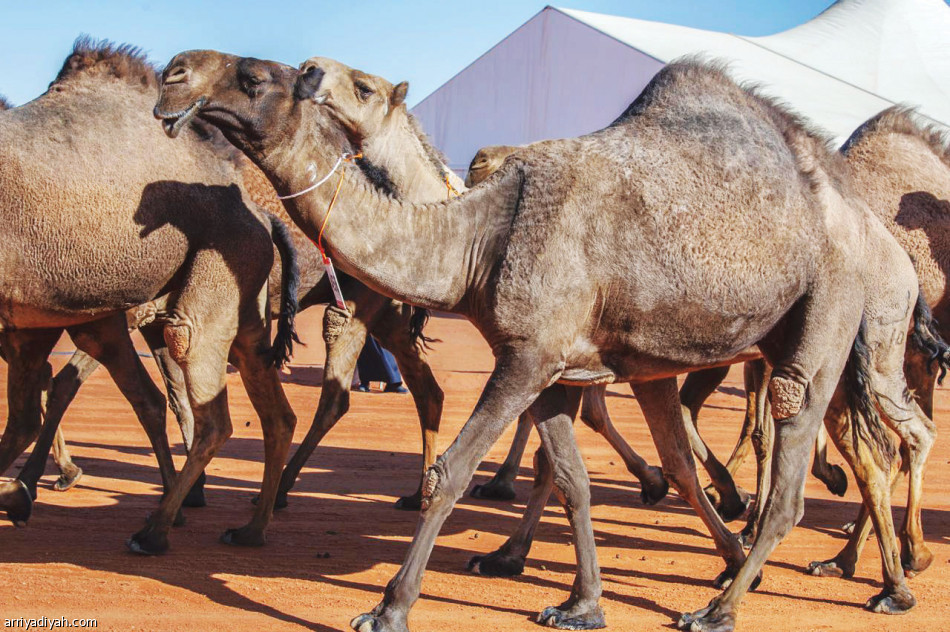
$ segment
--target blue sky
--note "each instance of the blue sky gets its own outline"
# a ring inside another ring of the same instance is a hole
[[[0,4],[0,92],[19,105],[41,94],[55,75],[79,33],[139,45],[156,63],[163,64],[179,51],[196,48],[210,48],[238,54],[278,60],[295,65],[313,55],[329,56],[392,81],[410,81],[409,104],[416,103],[544,7],[546,3],[517,0],[415,0],[253,1],[146,0],[35,1]],[[558,6],[752,35],[764,35],[787,29],[809,19],[833,3],[827,0],[563,0]]]

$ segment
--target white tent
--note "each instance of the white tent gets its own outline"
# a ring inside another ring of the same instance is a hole
[[[842,141],[865,119],[897,102],[913,105],[934,122],[950,125],[950,7],[942,0],[840,0],[816,18],[796,28],[768,37],[748,37],[622,17],[547,7],[418,104],[412,111],[457,172],[464,172],[477,149],[488,144],[524,144],[543,139],[575,136],[599,129],[617,117],[665,63],[687,54],[700,54],[727,61],[735,78],[757,83]]]

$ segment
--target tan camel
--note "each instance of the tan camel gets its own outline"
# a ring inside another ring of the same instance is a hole
[[[931,310],[949,310],[944,294],[946,273],[933,251],[950,231],[949,216],[937,202],[950,200],[950,176],[947,143],[939,132],[916,125],[909,111],[892,107],[865,123],[842,149],[864,199],[911,255]],[[928,568],[933,558],[925,543],[920,522],[922,471],[936,434],[932,423],[918,423],[915,418],[894,427],[902,439],[902,453],[908,456],[903,466],[913,470],[904,524],[901,529],[901,563],[908,578]],[[757,389],[747,387],[747,413],[742,435],[728,466],[737,468],[753,443],[757,454],[760,493],[741,536],[747,546],[754,541],[759,514],[764,502],[765,478],[769,465],[771,427],[764,425],[768,406],[757,406]],[[870,528],[870,516],[865,506],[854,524],[861,525],[835,559],[809,564],[811,574],[851,577]],[[930,359],[918,353],[909,353],[905,373],[916,399],[928,418],[932,419],[934,374],[928,366]],[[477,184],[492,174],[518,147],[492,146],[481,149],[473,159],[466,182]],[[487,565],[490,573],[503,564],[510,568],[514,556],[519,573],[531,540],[508,543],[494,554],[473,559],[471,567],[480,570]],[[812,472],[826,481],[847,480],[840,468],[827,463],[827,434],[822,428],[817,440]],[[761,385],[769,381],[765,363],[759,361],[746,364],[747,382]],[[520,428],[508,457],[520,460],[527,433]],[[850,435],[835,436],[835,442],[847,449]],[[937,327],[938,334],[950,338],[950,329]],[[898,217],[915,217],[911,222],[898,222]],[[533,529],[521,526],[519,533],[531,533]],[[908,224],[919,229],[913,234],[908,234]],[[720,382],[713,376],[708,384],[714,387]],[[712,371],[693,372],[690,377]],[[525,515],[538,514],[529,508]]]
[[[159,462],[165,491],[160,507],[128,544],[134,552],[157,553],[167,549],[167,535],[185,495],[231,430],[224,376],[229,355],[241,373],[250,398],[260,416],[265,438],[263,499],[247,526],[226,532],[224,540],[236,544],[260,544],[270,518],[280,472],[296,423],[273,365],[291,350],[293,300],[289,300],[272,349],[263,292],[276,244],[285,263],[285,288],[291,285],[295,268],[293,250],[283,226],[249,206],[235,182],[235,171],[190,129],[185,131],[186,142],[172,143],[149,123],[149,104],[157,89],[157,73],[134,48],[80,39],[47,92],[28,104],[0,113],[0,211],[6,247],[0,261],[0,344],[8,362],[9,417],[0,444],[0,472],[6,469],[40,432],[40,391],[48,384],[47,355],[65,329],[80,350],[105,365],[146,429]],[[144,335],[182,369],[195,422],[194,441],[183,469],[176,477],[165,434],[165,400],[146,373],[128,337],[125,311],[142,304]],[[28,517],[33,500],[21,480],[3,485],[0,504],[15,522]],[[45,458],[56,429],[51,425],[34,452]]]
[[[304,66],[319,67],[324,74],[322,84],[325,93],[331,95],[334,111],[350,135],[360,139],[363,159],[357,163],[365,174],[377,183],[379,188],[390,192],[402,199],[418,202],[435,201],[463,193],[468,189],[446,165],[444,157],[431,145],[416,119],[409,114],[403,102],[409,85],[404,82],[395,86],[384,78],[354,69],[333,59],[315,57],[304,62]],[[633,450],[616,430],[608,414],[605,401],[605,387],[601,385],[585,389],[580,416],[588,426],[605,437],[623,459],[627,468],[641,482],[641,498],[647,504],[655,504],[667,494],[668,486],[660,469],[649,465]],[[471,496],[479,498],[514,499],[513,481],[520,466],[521,451],[516,458],[509,457],[489,484],[473,486]],[[533,424],[525,412],[519,419],[519,440],[522,428],[530,431]],[[529,433],[523,433],[522,453]]]
[[[540,491],[557,488],[573,528],[579,569],[567,603],[543,611],[538,620],[549,626],[577,629],[603,626],[599,573],[589,511],[589,481],[571,431],[583,384],[630,381],[647,418],[667,476],[706,522],[728,567],[719,580],[730,586],[705,609],[683,617],[679,625],[695,630],[733,630],[739,600],[756,580],[769,553],[801,516],[806,458],[832,395],[864,413],[861,437],[870,441],[884,432],[874,411],[876,395],[891,416],[923,414],[903,399],[902,344],[916,304],[917,281],[907,256],[849,189],[846,170],[824,141],[775,104],[734,84],[720,69],[693,61],[668,64],[615,124],[589,136],[540,144],[510,160],[489,182],[448,203],[420,205],[392,200],[354,169],[322,236],[336,264],[381,292],[421,306],[455,312],[470,318],[493,348],[497,362],[478,404],[456,440],[426,474],[421,517],[407,559],[377,608],[351,622],[356,630],[403,631],[436,535],[485,454],[513,417],[529,407],[541,434],[543,448],[536,456]],[[357,148],[324,112],[333,108],[320,89],[320,70],[306,69],[297,76],[278,63],[194,50],[174,57],[165,70],[155,114],[171,132],[195,115],[216,126],[263,170],[282,195],[309,187],[308,165],[326,174],[342,154]],[[693,368],[724,364],[757,343],[775,367],[768,388],[776,427],[777,466],[761,532],[747,559],[704,495],[697,480],[674,377]],[[311,237],[318,237],[331,194],[318,189],[288,202],[288,213]],[[873,600],[874,607],[897,610],[912,600],[901,577],[886,577],[885,591]],[[836,389],[850,355],[846,389]],[[753,251],[739,247],[754,239],[764,247]],[[880,524],[881,541],[894,536]]]

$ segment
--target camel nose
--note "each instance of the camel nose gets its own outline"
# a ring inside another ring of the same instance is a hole
[[[179,66],[170,70],[163,79],[164,84],[186,83],[189,79],[191,74],[191,70],[183,66]]]
[[[319,89],[325,73],[320,67],[314,64],[307,64],[302,70],[297,80],[295,90],[295,95],[299,100],[303,100],[313,98]]]

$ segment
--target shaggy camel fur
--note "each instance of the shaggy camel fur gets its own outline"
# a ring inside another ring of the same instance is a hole
[[[739,600],[757,579],[767,556],[802,514],[806,458],[826,410],[846,365],[852,407],[868,413],[867,442],[880,434],[872,398],[879,393],[893,415],[921,414],[904,397],[901,344],[916,305],[917,281],[907,256],[848,188],[846,170],[826,142],[772,102],[735,85],[721,70],[692,61],[667,65],[615,125],[588,136],[539,144],[511,159],[486,184],[441,204],[411,205],[382,194],[355,170],[322,236],[338,266],[379,291],[421,306],[463,314],[473,321],[492,348],[497,362],[476,408],[457,438],[426,474],[421,517],[407,559],[377,608],[351,622],[359,631],[404,631],[437,533],[484,455],[514,417],[530,406],[544,447],[536,456],[540,490],[557,489],[573,528],[579,570],[568,602],[542,611],[539,622],[560,628],[603,627],[599,573],[589,511],[589,481],[571,431],[583,384],[630,382],[647,418],[667,476],[706,522],[728,567],[719,579],[726,591],[698,613],[684,615],[679,625],[695,630],[733,630]],[[352,140],[322,112],[319,71],[299,73],[279,64],[207,51],[176,55],[165,69],[156,114],[170,131],[196,115],[215,125],[260,167],[283,195],[307,188],[309,164],[326,174],[342,152],[353,152]],[[776,427],[776,466],[761,533],[747,558],[705,497],[697,479],[677,393],[675,375],[699,367],[724,364],[757,343],[775,368],[768,387]],[[319,190],[288,202],[290,217],[316,239],[331,195]],[[896,609],[907,602],[902,576],[873,601]],[[741,248],[755,238],[762,249]]]
[[[79,348],[108,369],[147,431],[160,464],[165,492],[160,507],[128,543],[133,552],[156,553],[166,550],[168,531],[189,488],[230,432],[224,374],[229,355],[240,371],[249,395],[260,417],[265,437],[264,499],[246,526],[226,532],[224,540],[237,544],[262,544],[295,421],[273,364],[289,353],[295,301],[287,301],[272,355],[263,290],[277,244],[285,263],[287,288],[294,276],[293,250],[280,224],[247,205],[231,168],[189,129],[186,142],[172,143],[148,123],[149,105],[157,89],[156,72],[135,49],[80,39],[47,93],[27,104],[0,114],[0,210],[6,245],[0,287],[0,343],[9,363],[8,384],[9,418],[0,443],[0,471],[6,470],[40,430],[40,392],[50,381],[44,369],[52,346],[65,329]],[[184,373],[189,402],[195,418],[194,440],[182,472],[176,477],[165,434],[165,399],[151,381],[131,345],[125,311],[143,305],[139,313],[145,337]],[[16,522],[29,514],[32,500],[22,481],[5,484],[1,504]],[[47,424],[34,452],[43,464],[57,427]]]
[[[359,139],[363,159],[357,163],[365,174],[377,183],[379,188],[406,200],[417,202],[438,201],[464,192],[468,189],[445,164],[445,159],[429,142],[416,119],[409,114],[403,102],[408,86],[405,82],[395,85],[383,78],[354,69],[333,59],[315,57],[306,61],[302,66],[318,68],[324,73],[321,83],[324,103],[351,137]],[[606,438],[622,457],[627,468],[641,482],[641,498],[647,505],[659,502],[667,493],[668,485],[659,468],[648,465],[627,443],[615,429],[607,411],[603,385],[585,389],[580,415],[587,425]],[[490,483],[473,486],[471,496],[479,498],[514,499],[513,481],[520,466],[520,452],[517,459],[508,458]],[[523,413],[518,421],[519,439],[522,427],[529,431],[533,425],[527,413]],[[524,432],[524,444],[529,435]]]

